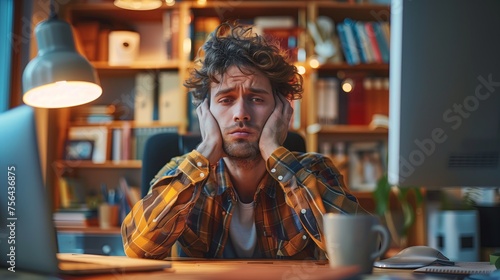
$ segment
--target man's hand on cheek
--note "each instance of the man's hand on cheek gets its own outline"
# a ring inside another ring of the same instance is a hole
[[[223,141],[220,128],[216,120],[212,114],[209,107],[209,102],[208,97],[197,108],[197,113],[200,124],[200,129],[202,137],[202,141],[196,149],[199,152],[209,160],[210,164],[216,164],[223,155],[223,150],[222,145]]]
[[[275,110],[272,112],[264,126],[262,131],[260,140],[259,145],[263,158],[267,160],[274,150],[281,146],[285,140],[287,135],[290,120],[293,113],[293,109],[291,106],[289,101],[283,95],[277,94],[279,95],[275,95]]]

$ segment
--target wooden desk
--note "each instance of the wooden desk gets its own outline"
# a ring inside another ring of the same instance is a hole
[[[94,280],[115,279],[133,280],[166,279],[172,280],[179,279],[190,279],[201,280],[205,279],[224,280],[286,280],[341,279],[345,279],[355,274],[356,267],[348,267],[334,270],[330,268],[327,262],[307,260],[301,261],[269,260],[256,261],[240,260],[184,260],[182,261],[172,261],[172,268],[164,271],[141,273],[118,273],[84,276],[63,276],[62,279],[75,280],[79,280],[96,279]],[[356,279],[367,279],[371,280],[378,279],[461,279],[456,277],[441,277],[419,274],[413,274],[411,270],[390,270],[374,268],[373,274],[364,276]]]

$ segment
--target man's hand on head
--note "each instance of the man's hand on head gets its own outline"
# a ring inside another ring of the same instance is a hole
[[[209,102],[207,97],[197,108],[196,110],[200,124],[200,129],[202,138],[202,142],[200,144],[196,149],[199,152],[209,160],[210,164],[215,164],[224,156],[223,147],[223,141],[220,128],[217,122],[211,112],[209,108]]]
[[[278,93],[275,97],[275,109],[268,119],[262,130],[262,131],[259,143],[259,147],[264,160],[267,160],[274,151],[275,150],[284,143],[287,135],[290,121],[293,113],[293,109],[288,99],[284,96]]]

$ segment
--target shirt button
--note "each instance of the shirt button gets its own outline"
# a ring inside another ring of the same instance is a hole
[[[197,166],[200,167],[202,166],[202,162],[197,162]]]
[[[205,175],[202,171],[200,174],[201,179],[202,178],[206,177],[205,176]]]
[[[276,169],[274,168],[270,170],[272,171],[270,172],[275,173],[276,171]]]
[[[303,214],[306,214],[306,209],[301,209],[301,213]]]
[[[305,236],[304,234],[302,237],[303,240],[306,240],[307,238],[306,234]]]
[[[283,178],[282,174],[281,176],[280,174],[278,177],[278,181],[279,179],[281,181]]]

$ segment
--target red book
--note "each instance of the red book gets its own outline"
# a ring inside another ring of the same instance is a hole
[[[383,63],[383,61],[379,45],[378,44],[376,36],[375,31],[372,25],[372,22],[366,22],[365,24],[365,28],[367,36],[368,36],[369,44],[371,47],[373,51],[375,62],[379,63]]]
[[[347,125],[367,125],[371,121],[367,119],[366,103],[366,99],[365,92],[363,85],[363,80],[361,77],[351,78],[354,82],[354,86],[351,92],[346,93],[347,97],[347,108],[348,106],[347,115]]]

